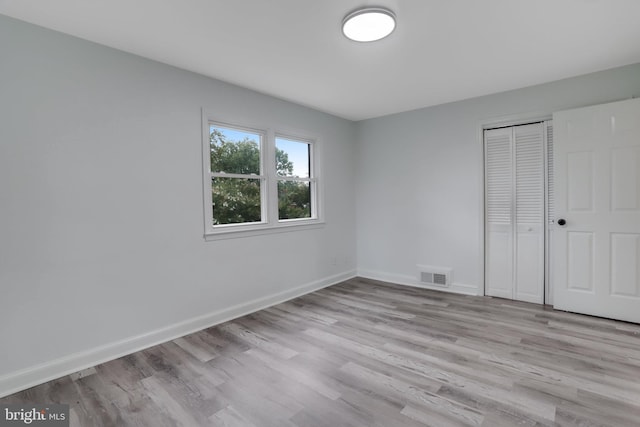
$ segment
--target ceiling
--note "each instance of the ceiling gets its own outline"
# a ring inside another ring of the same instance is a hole
[[[358,0],[0,0],[0,13],[22,20],[301,104],[351,120],[365,119],[532,85],[628,64],[640,62],[640,0],[381,0],[376,2]],[[340,23],[347,13],[363,5],[388,7],[396,13],[398,22],[395,32],[383,41],[367,44],[349,41],[341,34]]]

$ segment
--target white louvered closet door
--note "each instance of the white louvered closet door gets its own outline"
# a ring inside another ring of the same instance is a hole
[[[485,198],[486,202],[485,213],[486,222],[485,229],[485,295],[513,299],[513,220],[512,207],[513,203],[512,172],[512,128],[485,130]]]
[[[546,150],[546,175],[547,179],[546,188],[547,215],[546,220],[546,238],[545,247],[546,251],[545,258],[545,296],[544,300],[545,304],[553,304],[553,275],[551,274],[553,267],[553,241],[554,235],[553,226],[555,222],[555,194],[554,189],[555,181],[553,131],[553,127],[550,121],[545,122]]]
[[[540,123],[485,131],[486,215],[485,281],[487,295],[538,303],[544,303],[545,251],[545,210],[544,124]]]
[[[534,124],[514,127],[515,165],[515,191],[516,209],[515,232],[515,276],[514,299],[542,304],[544,300],[544,237],[545,230],[544,223],[544,154],[543,123]]]

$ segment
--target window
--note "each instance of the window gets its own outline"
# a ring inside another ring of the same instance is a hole
[[[224,127],[210,124],[210,156],[212,215],[211,219],[214,226],[219,225],[246,223],[261,223],[265,217],[262,204],[264,175],[262,175],[261,158],[263,134],[256,132]]]
[[[227,124],[211,120],[205,113],[203,117],[205,136],[203,140],[204,167],[205,237],[225,236],[229,237],[238,234],[259,234],[296,226],[312,226],[320,223],[318,181],[314,139],[274,131]]]
[[[278,220],[309,218],[313,216],[312,192],[316,182],[311,173],[311,143],[306,141],[299,141],[281,137],[276,137],[276,161],[278,201]]]

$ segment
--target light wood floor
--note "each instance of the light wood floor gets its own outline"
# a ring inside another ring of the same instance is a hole
[[[409,426],[640,426],[640,326],[556,311],[546,307],[492,298],[461,296],[358,279],[354,279],[259,312],[33,388],[0,400],[2,402],[70,403],[73,426],[272,426],[276,427]]]

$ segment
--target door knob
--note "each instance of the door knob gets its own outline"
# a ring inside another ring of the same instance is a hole
[[[561,218],[557,220],[557,224],[560,226],[565,226],[566,224],[566,220],[562,218]]]

